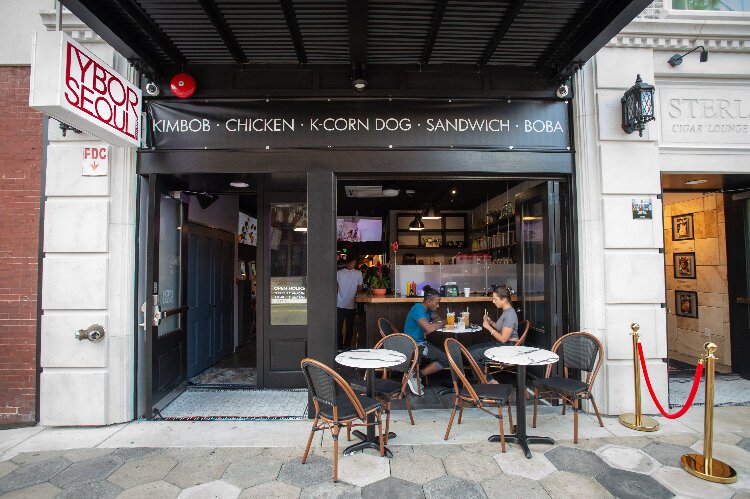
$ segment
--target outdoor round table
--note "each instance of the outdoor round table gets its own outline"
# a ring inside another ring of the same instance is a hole
[[[517,420],[515,433],[505,437],[506,442],[516,442],[522,447],[527,458],[531,459],[532,455],[528,444],[536,443],[555,444],[554,439],[546,437],[526,435],[526,366],[537,366],[555,363],[559,361],[558,355],[548,350],[533,347],[521,346],[504,346],[490,348],[486,350],[484,355],[495,362],[517,366],[517,392],[516,396]],[[489,441],[494,442],[502,441],[500,435],[489,436]]]
[[[344,352],[336,356],[335,361],[343,366],[366,369],[367,389],[367,396],[375,399],[375,376],[374,369],[391,367],[404,363],[407,359],[405,355],[396,351],[385,349],[358,349]],[[367,435],[358,430],[351,432],[363,441],[351,445],[344,450],[344,456],[368,448],[380,450],[379,437],[375,435],[374,425],[375,419],[372,413],[367,416]],[[391,459],[392,453],[388,448],[384,447],[385,455]],[[389,439],[397,436],[393,433],[389,433]]]
[[[467,346],[467,343],[476,343],[475,334],[483,331],[482,325],[470,324],[469,327],[459,328],[457,323],[450,327],[445,326],[430,334],[429,339],[432,344],[442,349],[444,344],[445,338],[450,337]],[[442,385],[443,387],[436,392],[441,396],[455,391],[452,383],[449,385]],[[440,337],[434,333],[441,333]],[[439,338],[436,342],[435,337]]]

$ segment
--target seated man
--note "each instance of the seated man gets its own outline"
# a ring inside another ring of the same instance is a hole
[[[444,326],[446,322],[440,318],[436,312],[440,303],[440,294],[435,288],[425,288],[423,302],[414,304],[407,316],[404,326],[404,332],[415,340],[420,351],[420,355],[433,362],[420,371],[423,377],[437,372],[449,365],[445,352],[440,348],[426,342],[426,336]],[[419,396],[420,392],[416,375],[408,381],[409,387],[415,395]]]

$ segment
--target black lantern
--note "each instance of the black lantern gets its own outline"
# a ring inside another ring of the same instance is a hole
[[[622,109],[622,127],[625,132],[629,134],[638,131],[640,137],[647,123],[655,120],[654,111],[654,86],[643,82],[638,73],[635,84],[627,90],[621,99]]]

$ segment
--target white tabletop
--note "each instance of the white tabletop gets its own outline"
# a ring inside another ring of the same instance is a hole
[[[485,356],[494,361],[505,364],[518,365],[545,365],[554,363],[559,361],[559,356],[551,351],[534,347],[520,346],[503,346],[490,348],[485,351]]]
[[[349,367],[370,369],[368,368],[381,368],[395,366],[403,363],[407,360],[405,355],[397,351],[385,349],[357,349],[340,353],[335,357],[335,361],[340,364]]]
[[[459,327],[457,324],[452,327],[444,327],[437,330],[438,332],[449,333],[469,333],[478,332],[482,330],[482,326],[472,324],[468,327]]]

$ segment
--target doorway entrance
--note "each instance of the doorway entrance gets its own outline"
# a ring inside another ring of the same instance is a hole
[[[428,287],[440,290],[443,296],[438,314],[468,312],[472,323],[481,325],[485,312],[497,321],[498,313],[491,299],[492,285],[510,286],[519,320],[529,320],[532,324],[525,344],[549,349],[558,337],[570,330],[575,319],[574,278],[574,257],[570,225],[569,182],[565,179],[489,176],[423,175],[339,176],[337,186],[337,249],[339,296],[331,314],[344,315],[348,304],[354,317],[354,321],[338,320],[337,332],[339,348],[372,348],[381,337],[379,319],[387,319],[397,331],[403,331],[407,314]],[[451,385],[448,371],[431,375],[421,397],[411,397],[412,408],[451,408],[453,399],[442,394],[444,385]],[[494,340],[488,332],[483,330],[471,337],[462,338],[467,346]],[[355,296],[351,275],[361,273],[362,290]],[[385,297],[375,297],[377,287],[385,287]],[[434,340],[434,348],[443,349],[439,340]],[[348,289],[351,296],[343,296],[341,291]]]
[[[750,336],[748,286],[750,279],[748,260],[750,256],[748,202],[750,198],[750,175],[691,174],[663,174],[662,179],[663,190],[667,323],[670,384],[670,402],[677,405],[684,402],[697,359],[704,352],[703,344],[710,341],[717,345],[717,404],[750,404]]]

